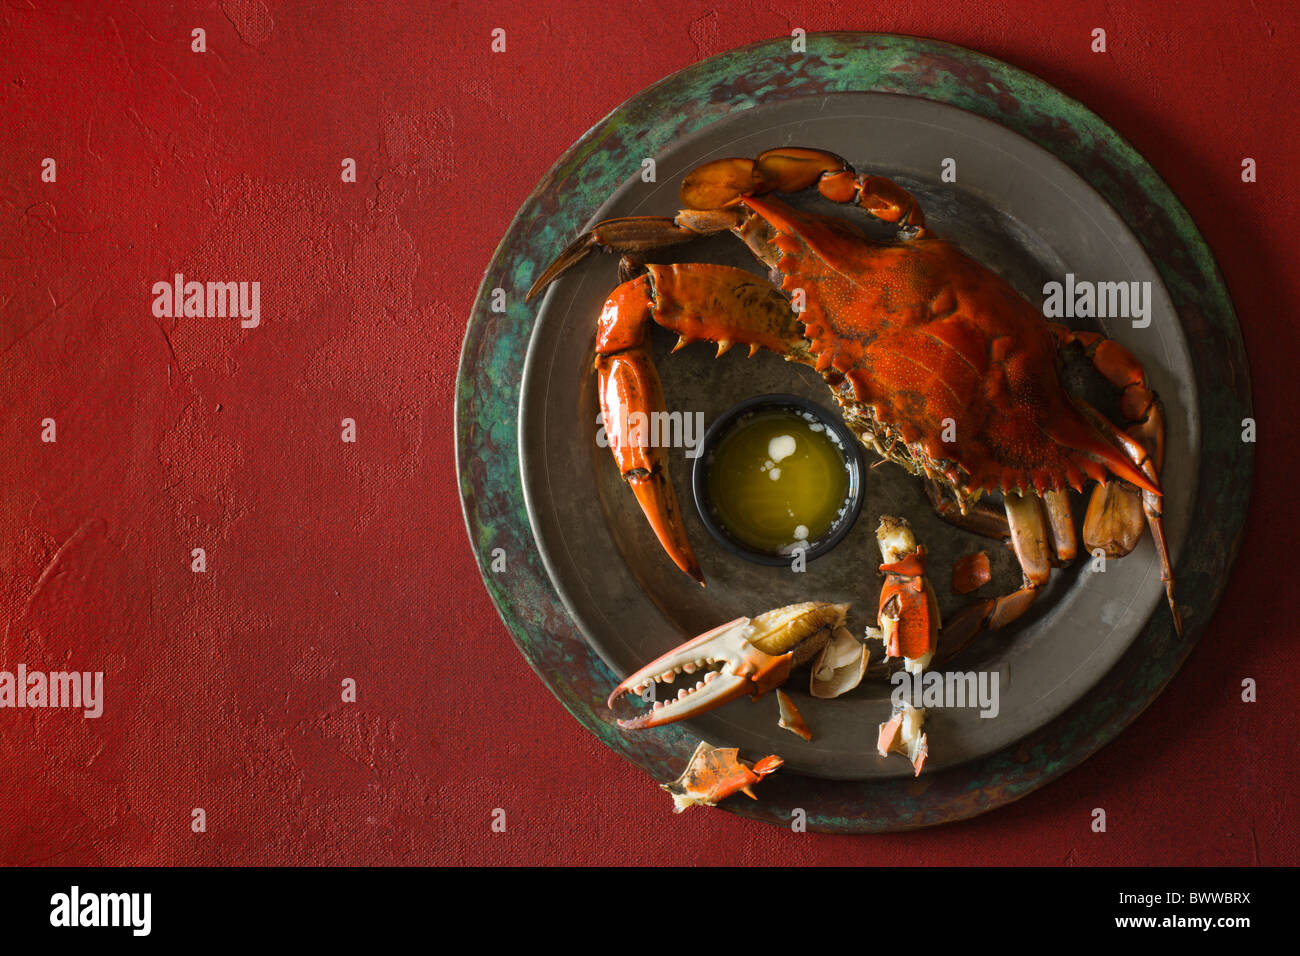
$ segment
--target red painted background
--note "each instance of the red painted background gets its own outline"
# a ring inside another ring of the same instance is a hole
[[[11,3],[0,14],[0,664],[106,671],[107,712],[97,721],[60,711],[0,711],[0,863],[833,862],[911,863],[1297,863],[1297,701],[1295,405],[1300,245],[1295,236],[1297,13],[1288,0],[1186,3],[741,3],[385,3]],[[479,580],[461,521],[453,462],[452,403],[458,350],[478,279],[515,209],[562,150],[612,107],[668,73],[725,49],[797,28],[913,32],[967,45],[1036,73],[1099,112],[1155,164],[1203,229],[1233,291],[1250,357],[1259,425],[1258,472],[1245,548],[1211,630],[1167,691],[1122,737],[1065,779],[1008,808],[965,824],[908,835],[856,839],[787,833],[707,810],[673,817],[667,796],[583,731],[539,683],[513,647]],[[234,319],[155,319],[150,286],[180,271],[190,278],[262,282],[262,327],[245,331]],[[1259,681],[1259,703],[1239,701],[1242,677]],[[1240,182],[1242,156],[1258,160],[1259,182]],[[1108,833],[1089,831],[1092,807],[1108,810]],[[1090,30],[1107,29],[1109,52],[1090,52]],[[340,161],[357,159],[358,183],[340,183]],[[359,682],[357,704],[339,701],[343,678]],[[490,31],[507,29],[507,53],[490,53]],[[490,832],[491,808],[507,809],[507,832]],[[190,52],[192,28],[206,29],[208,53]],[[39,441],[43,418],[57,419],[57,443]],[[42,158],[57,160],[57,183],[40,182]],[[340,441],[342,418],[357,420],[358,442]],[[207,573],[189,571],[194,547],[207,550]],[[192,808],[206,809],[208,832],[191,832]]]

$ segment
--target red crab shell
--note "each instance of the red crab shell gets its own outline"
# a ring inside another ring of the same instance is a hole
[[[804,290],[802,318],[817,368],[836,387],[836,393],[850,423],[862,430],[878,423],[908,446],[923,453],[922,465],[962,492],[1080,488],[1086,479],[1106,480],[1105,461],[1115,473],[1143,487],[1149,484],[1082,416],[1059,382],[1056,343],[1042,316],[1005,281],[945,240],[927,237],[899,243],[872,242],[844,221],[799,211],[774,198],[748,196],[742,201],[774,228],[783,291]]]

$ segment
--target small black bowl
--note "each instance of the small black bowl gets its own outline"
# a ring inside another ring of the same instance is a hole
[[[795,552],[786,553],[757,550],[731,536],[716,518],[709,496],[707,476],[712,459],[721,438],[744,419],[759,413],[775,410],[791,411],[825,426],[827,435],[842,453],[848,474],[847,505],[823,535],[810,543],[803,556],[807,561],[828,553],[847,535],[856,521],[863,503],[864,468],[857,439],[844,423],[840,415],[804,398],[787,394],[767,394],[746,399],[723,413],[707,429],[693,466],[692,489],[698,513],[707,530],[729,552],[753,562],[770,566],[789,565]]]

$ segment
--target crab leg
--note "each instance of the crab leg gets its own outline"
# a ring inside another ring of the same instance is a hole
[[[1044,510],[1047,518],[1049,534],[1056,565],[1066,565],[1072,562],[1077,554],[1077,540],[1072,512],[1070,507],[1068,492],[1064,490],[1045,490],[1041,496]]]
[[[604,220],[572,242],[535,281],[526,296],[526,301],[530,301],[548,285],[586,257],[595,247],[624,253],[651,251],[685,243],[701,237],[739,227],[747,217],[741,209],[722,210],[681,210],[676,217],[629,217]]]
[[[968,504],[965,513],[954,498],[935,480],[925,477],[922,484],[936,514],[946,522],[970,532],[1005,542],[1009,539],[1010,531],[1004,511],[999,511],[981,501]]]
[[[1119,410],[1128,425],[1123,431],[1085,402],[1075,401],[1082,412],[1146,477],[1154,488],[1138,490],[1113,481],[1100,484],[1093,492],[1084,518],[1084,544],[1090,551],[1101,549],[1109,558],[1121,557],[1131,552],[1140,539],[1145,525],[1150,528],[1161,564],[1163,581],[1177,632],[1181,635],[1182,621],[1175,602],[1173,574],[1164,532],[1159,477],[1164,459],[1165,431],[1163,406],[1149,384],[1144,368],[1128,349],[1100,333],[1074,331],[1053,322],[1048,325],[1062,347],[1077,343],[1102,376],[1121,392]]]
[[[978,601],[963,608],[950,618],[941,631],[943,642],[943,658],[948,659],[962,649],[982,630],[996,630],[1016,620],[1028,610],[1049,578],[1056,557],[1052,545],[1053,535],[1049,527],[1042,500],[1033,493],[1022,495],[1009,490],[1004,495],[1004,503],[1012,544],[1024,576],[1022,588],[997,598]]]
[[[1041,498],[1032,493],[1024,494],[1008,491],[1004,495],[1004,504],[1011,532],[1011,541],[1027,583],[1036,588],[1046,583],[1050,575],[1054,557],[1050,546],[1049,535]]]
[[[1101,420],[1095,409],[1085,409],[1085,413],[1099,430],[1124,450],[1126,455],[1159,492],[1159,474],[1163,463],[1164,443],[1163,410],[1157,397],[1150,388],[1141,364],[1125,347],[1099,333],[1075,331],[1055,323],[1048,324],[1061,347],[1078,344],[1100,374],[1121,391],[1120,412],[1130,424],[1124,439],[1116,439],[1117,428],[1107,420]],[[1085,516],[1084,531],[1085,546],[1091,551],[1100,548],[1109,558],[1121,557],[1131,552],[1140,539],[1144,529],[1144,492],[1113,481],[1100,483],[1094,490]],[[1141,448],[1135,457],[1126,446],[1129,439],[1135,439]]]
[[[892,181],[882,177],[858,174],[843,158],[827,151],[795,147],[782,147],[761,153],[756,159],[727,158],[707,163],[693,170],[682,183],[681,196],[684,205],[693,210],[721,210],[732,206],[742,199],[772,192],[793,193],[816,185],[821,195],[833,202],[855,204],[876,219],[904,228],[911,239],[926,235],[924,216],[919,204],[912,195]]]
[[[1181,637],[1183,620],[1175,602],[1173,574],[1163,525],[1162,496],[1143,490],[1140,496],[1142,513],[1151,532],[1161,566],[1161,579],[1165,586],[1167,599],[1174,621],[1176,631]],[[1118,428],[1096,410],[1081,400],[1076,400],[1081,409],[1100,430],[1126,453],[1135,464],[1143,469],[1153,482],[1157,480],[1158,463],[1137,440]],[[1094,494],[1085,519],[1085,544],[1091,545],[1088,541],[1089,528],[1088,519],[1093,517],[1093,504],[1099,501],[1108,504],[1116,499],[1099,494],[1105,490],[1100,488]]]
[[[917,675],[930,664],[936,650],[940,621],[936,597],[925,575],[926,558],[924,548],[918,544],[906,520],[886,515],[882,517],[876,533],[883,560],[879,569],[885,577],[880,596],[877,622],[881,629],[887,658],[902,658],[907,671]]]
[[[720,265],[688,264],[646,266],[646,273],[617,287],[605,303],[598,325],[595,353],[601,409],[606,435],[619,470],[632,488],[645,515],[665,551],[682,570],[703,585],[702,572],[688,540],[680,508],[669,476],[666,449],[650,445],[645,424],[654,413],[666,410],[661,384],[651,357],[648,333],[652,321],[678,334],[678,348],[699,338],[717,343],[719,355],[738,342],[749,346],[751,354],[762,347],[798,359],[807,355],[794,313],[785,298],[764,280],[744,270]]]

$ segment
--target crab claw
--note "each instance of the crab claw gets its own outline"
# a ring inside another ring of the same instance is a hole
[[[701,674],[694,686],[680,688],[674,700],[655,700],[652,709],[632,719],[618,719],[619,726],[628,730],[655,727],[703,713],[743,696],[757,697],[785,682],[791,669],[817,653],[829,638],[831,628],[842,625],[848,605],[807,602],[772,610],[753,618],[741,617],[697,636],[633,673],[615,688],[607,701],[611,711],[620,695],[642,695],[650,685],[675,682],[678,675]]]
[[[722,670],[707,671],[692,689],[682,688],[675,699],[665,702],[656,699],[651,711],[629,720],[618,719],[619,726],[625,729],[637,729],[658,726],[708,711],[747,694],[756,696],[784,682],[788,675],[793,654],[769,655],[757,649],[749,640],[755,629],[750,618],[741,617],[696,637],[635,672],[615,688],[608,701],[610,709],[621,694],[642,694],[651,683],[674,681],[679,673],[690,674],[719,662],[723,664]]]

